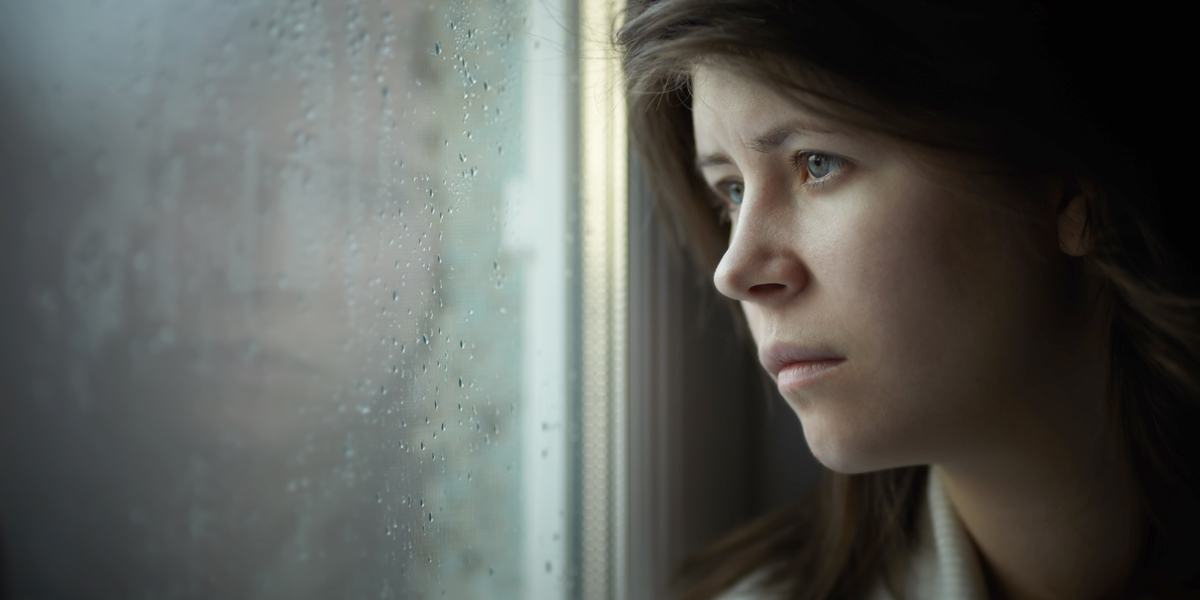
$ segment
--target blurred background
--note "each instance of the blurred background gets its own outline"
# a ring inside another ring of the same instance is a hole
[[[13,598],[582,598],[580,422],[581,312],[578,150],[580,33],[575,2],[346,0],[43,0],[0,3],[0,525],[3,595]],[[682,556],[749,517],[794,498],[812,480],[811,460],[791,411],[757,384],[757,367],[733,338],[728,318],[661,239],[633,167],[630,191],[629,391],[612,396],[629,409],[608,434],[627,441],[608,476],[616,536],[606,542],[612,565],[602,597],[655,597]]]

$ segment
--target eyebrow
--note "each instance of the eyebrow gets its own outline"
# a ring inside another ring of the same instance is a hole
[[[838,134],[839,132],[815,126],[811,124],[801,122],[797,122],[776,129],[768,133],[755,138],[746,144],[746,147],[757,152],[765,154],[773,152],[791,136],[797,134]],[[733,164],[732,160],[726,153],[716,152],[699,157],[696,162],[697,170],[712,166]]]

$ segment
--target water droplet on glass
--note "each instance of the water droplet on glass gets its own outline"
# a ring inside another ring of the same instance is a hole
[[[434,50],[434,54],[436,55],[440,55],[441,53],[441,49],[440,42],[435,42]]]
[[[467,157],[465,153],[464,152],[460,152],[459,154],[460,162],[466,162]]]
[[[423,498],[422,497],[419,501],[419,505],[420,507],[424,507],[425,505]]]

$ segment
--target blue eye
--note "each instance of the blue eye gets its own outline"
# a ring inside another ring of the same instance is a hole
[[[811,153],[806,155],[805,160],[805,165],[809,175],[815,179],[820,179],[835,171],[845,163],[844,159],[824,154]]]
[[[744,184],[739,181],[731,181],[723,185],[726,193],[733,204],[740,205],[742,202],[744,194]]]

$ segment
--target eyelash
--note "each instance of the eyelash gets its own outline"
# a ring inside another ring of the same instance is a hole
[[[818,189],[829,183],[831,180],[835,179],[848,162],[845,159],[829,154],[808,151],[804,151],[794,155],[791,161],[793,169],[798,170],[803,168],[806,169],[806,162],[809,157],[814,155],[821,156],[838,161],[838,166],[828,174],[823,177],[810,181],[806,181],[803,185],[810,189]]]
[[[824,177],[805,182],[802,185],[811,190],[819,189],[838,177],[840,172],[845,169],[849,161],[831,154],[809,151],[802,151],[795,154],[789,162],[794,170],[806,169],[806,162],[809,156],[816,155],[824,156],[841,162],[835,169]],[[726,178],[716,183],[713,187],[717,195],[720,223],[725,224],[731,222],[734,203],[729,199],[729,195],[725,188],[732,183],[737,182],[737,178]]]

